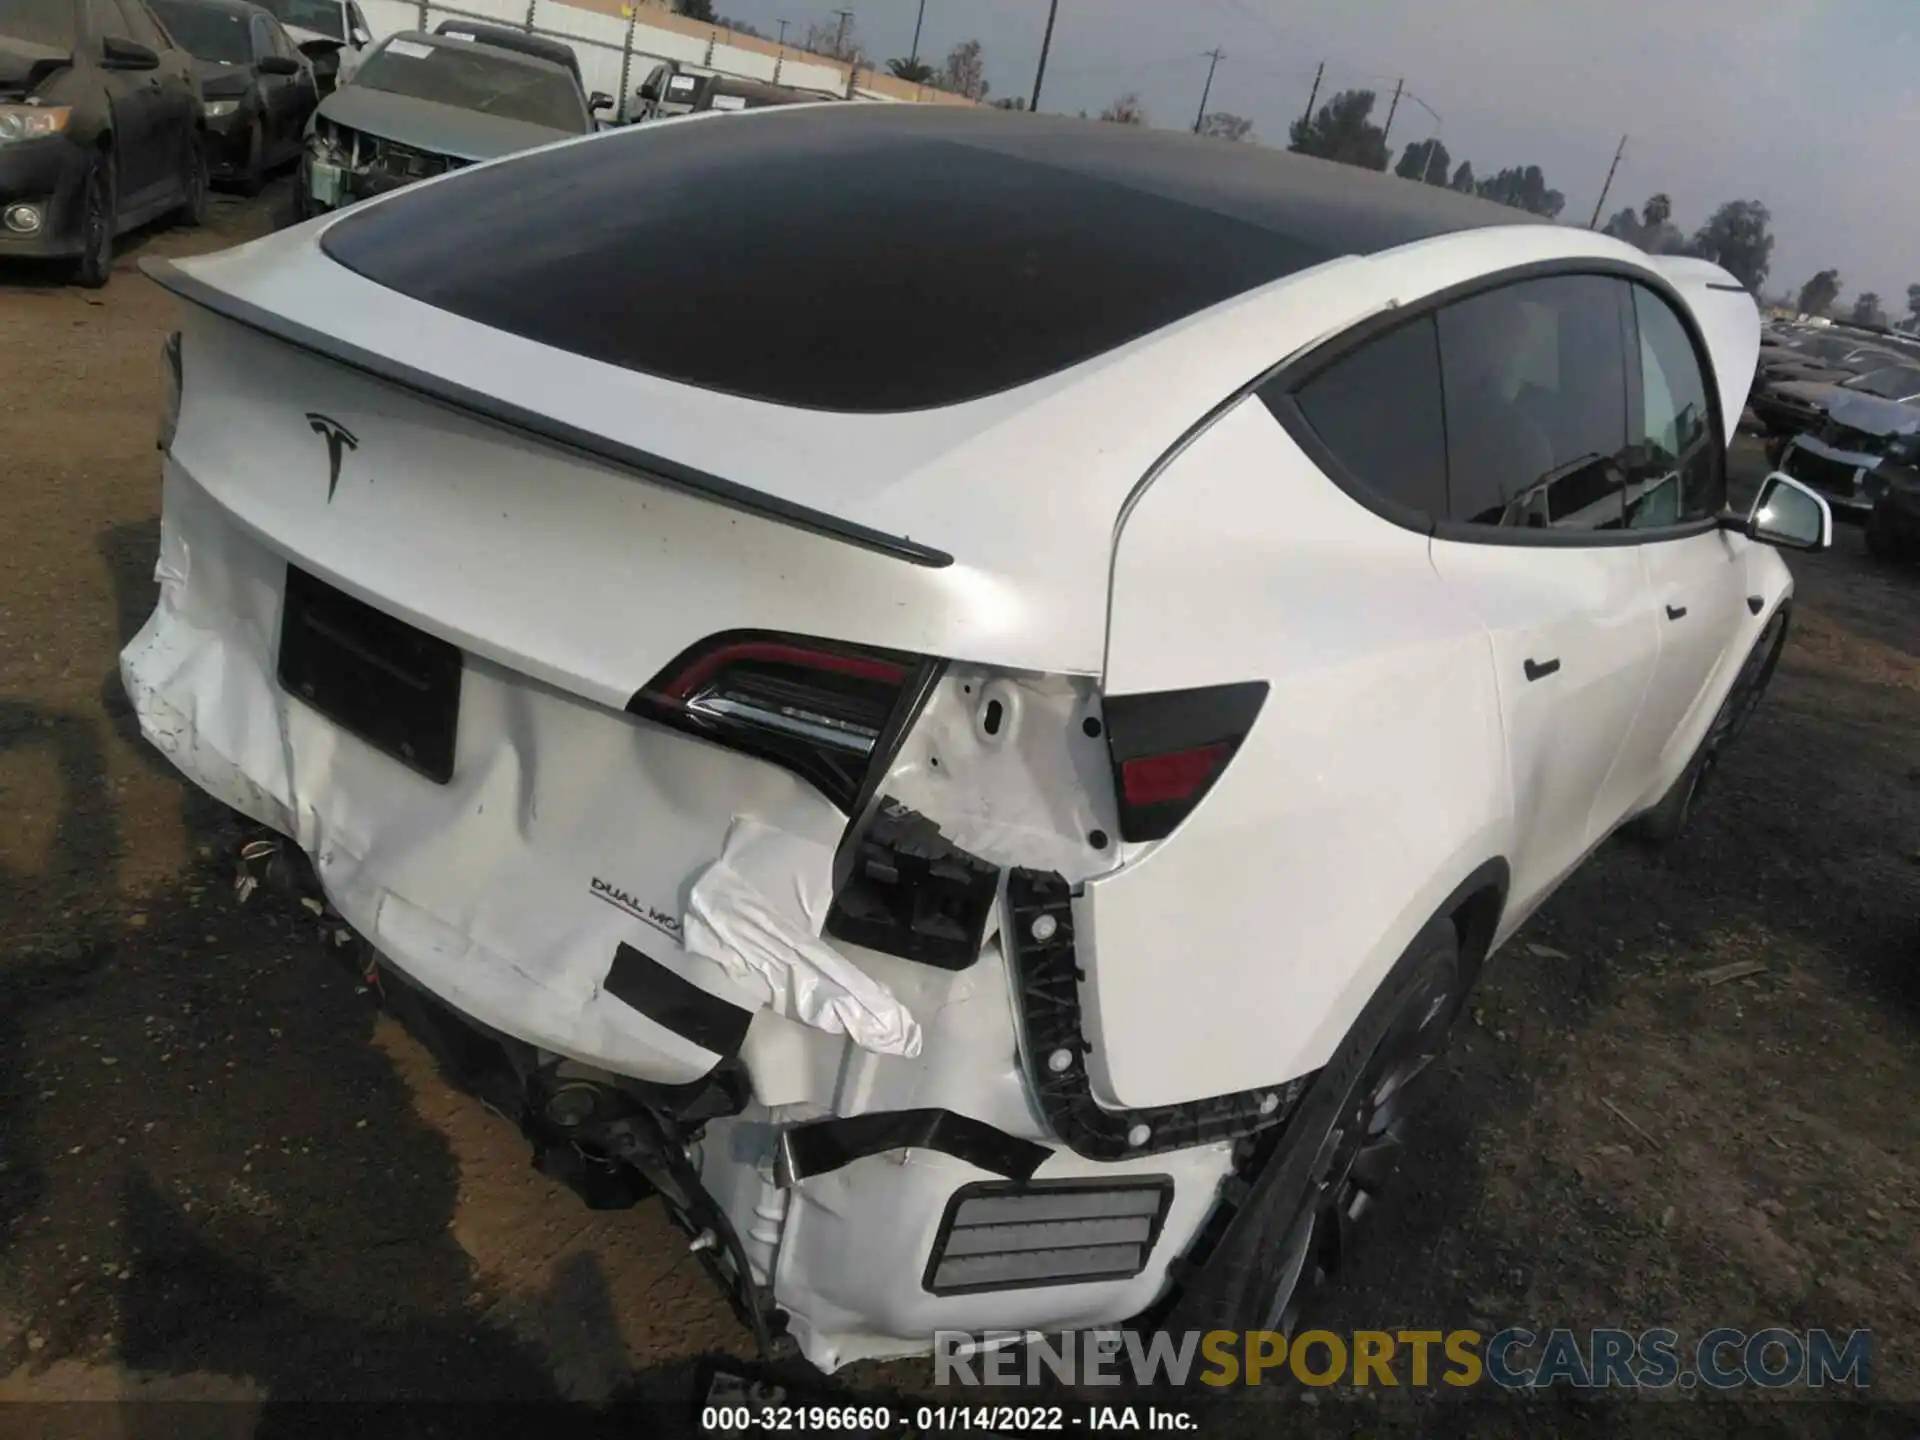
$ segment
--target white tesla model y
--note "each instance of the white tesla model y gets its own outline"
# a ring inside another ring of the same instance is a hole
[[[1424,1069],[1487,956],[1615,829],[1667,838],[1764,686],[1783,639],[1792,581],[1776,549],[1829,543],[1825,503],[1776,474],[1747,515],[1726,510],[1726,446],[1757,360],[1756,305],[1728,274],[1419,184],[1248,146],[1058,119],[904,106],[829,105],[641,126],[472,168],[233,250],[148,271],[183,302],[170,363],[159,605],[122,660],[143,730],[194,783],[283,838],[460,1072],[511,1097],[546,1164],[604,1203],[657,1190],[762,1339],[783,1325],[818,1366],[926,1349],[934,1332],[1088,1327],[1176,1305],[1212,1322],[1288,1326],[1386,1178]]]

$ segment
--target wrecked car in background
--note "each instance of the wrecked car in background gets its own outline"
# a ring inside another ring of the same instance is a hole
[[[227,253],[147,266],[183,303],[169,358],[158,606],[121,658],[141,730],[187,777],[271,835],[364,945],[360,959],[468,1082],[524,1126],[545,1166],[603,1204],[655,1190],[763,1347],[782,1325],[816,1366],[926,1351],[936,1330],[1061,1330],[1161,1315],[1172,1329],[1292,1329],[1386,1187],[1445,1038],[1483,962],[1611,832],[1670,842],[1765,688],[1786,637],[1793,582],[1775,547],[1824,548],[1833,522],[1818,495],[1776,474],[1746,516],[1726,510],[1726,445],[1758,352],[1755,302],[1725,271],[1345,165],[1163,132],[953,107],[826,105],[624,129],[470,170]],[[917,343],[879,346],[848,323],[914,295]]]
[[[332,210],[467,165],[593,132],[595,126],[573,71],[549,59],[454,37],[414,32],[387,37],[371,50],[350,81],[321,102],[310,123],[297,192],[297,214],[303,217]]]
[[[569,71],[586,109],[597,117],[601,111],[612,108],[615,100],[602,92],[587,93],[577,54],[571,46],[562,41],[503,26],[489,25],[456,19],[443,22],[435,29],[434,34],[475,42],[548,60]]]
[[[844,96],[734,76],[688,71],[674,61],[658,64],[635,91],[633,115],[637,122],[712,111],[735,111],[842,100]]]
[[[258,0],[280,22],[301,51],[311,61],[319,94],[324,96],[346,80],[375,40],[356,0]]]
[[[1887,484],[1881,468],[1892,460],[1910,462],[1920,430],[1920,404],[1907,404],[1848,390],[1833,400],[1818,431],[1796,435],[1778,449],[1777,468],[1819,490],[1836,512],[1852,520],[1866,520],[1874,510]]]
[[[1769,437],[1768,458],[1777,462],[1779,450],[1791,436],[1821,427],[1831,403],[1849,393],[1859,393],[1901,403],[1920,400],[1920,363],[1908,362],[1883,366],[1838,380],[1780,380],[1758,384],[1748,404]]]

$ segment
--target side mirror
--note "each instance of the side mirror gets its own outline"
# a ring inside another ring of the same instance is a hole
[[[1832,546],[1833,520],[1828,502],[1812,489],[1782,472],[1773,472],[1764,480],[1745,526],[1745,533],[1752,540],[1782,548],[1824,552]]]
[[[269,55],[260,59],[256,67],[259,74],[266,76],[297,76],[300,72],[300,64],[289,56]]]
[[[589,108],[592,113],[611,108],[615,102],[612,96],[603,92],[594,91],[590,97],[589,102]]]
[[[355,47],[363,47],[371,43],[373,38],[370,32],[363,27],[356,26],[351,29],[351,39]]]
[[[109,70],[130,71],[141,71],[158,69],[159,57],[153,49],[133,41],[116,37],[108,37],[103,41],[102,56],[102,67]]]

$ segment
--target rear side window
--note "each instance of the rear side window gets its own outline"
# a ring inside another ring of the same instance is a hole
[[[1638,343],[1639,394],[1635,397],[1636,439],[1630,458],[1627,495],[1628,524],[1636,528],[1656,528],[1699,520],[1717,514],[1725,504],[1726,485],[1720,445],[1714,431],[1706,378],[1689,332],[1668,303],[1660,296],[1638,285],[1631,288]]]
[[[1627,283],[1601,276],[1566,276],[1523,282],[1471,297],[1440,310],[1437,321],[1444,392],[1449,482],[1449,519],[1471,527],[1514,527],[1580,531],[1622,528],[1628,442]]]
[[[1293,402],[1317,438],[1359,485],[1376,497],[1434,518],[1446,515],[1447,479],[1439,352],[1434,320],[1430,315],[1394,329],[1341,358],[1293,392]],[[1271,406],[1280,398],[1262,393]]]

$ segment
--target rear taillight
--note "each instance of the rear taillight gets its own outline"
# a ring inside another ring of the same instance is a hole
[[[1256,720],[1269,688],[1264,682],[1246,682],[1195,689],[1105,697],[1103,708],[1113,767],[1122,838],[1131,842],[1163,839],[1190,814],[1220,777]]]
[[[627,710],[779,763],[808,779],[844,809],[851,810],[896,712],[926,662],[920,657],[768,632],[729,632],[709,638],[681,655],[630,701]]]

